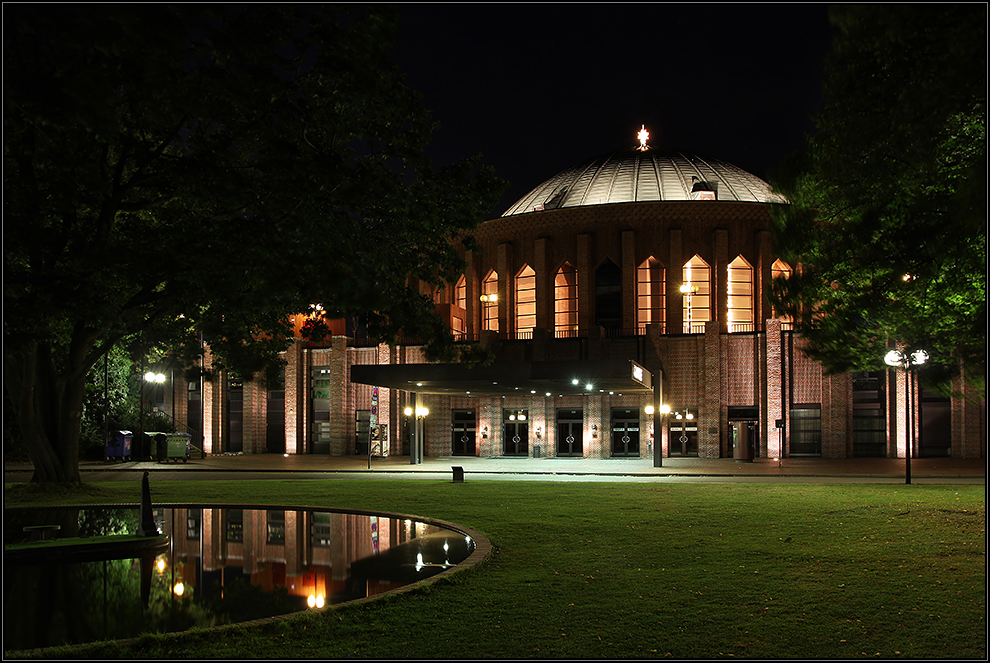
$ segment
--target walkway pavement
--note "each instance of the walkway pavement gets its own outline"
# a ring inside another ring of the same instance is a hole
[[[738,462],[732,459],[664,458],[662,467],[654,467],[652,458],[627,459],[478,457],[426,457],[421,464],[411,464],[408,456],[375,457],[346,456],[255,454],[220,454],[200,458],[196,452],[188,462],[158,463],[154,461],[82,462],[80,468],[84,477],[91,472],[142,471],[158,472],[379,473],[392,475],[410,473],[451,474],[453,466],[462,467],[464,474],[527,475],[531,478],[544,478],[572,476],[625,477],[703,477],[798,478],[872,478],[894,479],[905,476],[905,459],[867,458],[834,460],[815,458],[789,458],[781,460],[757,459],[751,462]],[[911,460],[912,479],[963,479],[985,483],[986,459],[925,458]],[[5,463],[5,474],[22,473],[32,469],[29,463]]]

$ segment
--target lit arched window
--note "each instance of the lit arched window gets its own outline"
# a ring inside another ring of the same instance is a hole
[[[466,277],[462,274],[455,285],[455,305],[463,309],[467,309],[467,298]]]
[[[555,335],[559,337],[573,335],[578,327],[577,290],[577,275],[575,267],[566,261],[557,272],[555,276],[554,292],[555,298],[555,316],[554,321]]]
[[[786,263],[779,259],[776,259],[772,265],[771,270],[772,279],[784,278],[782,279],[789,279],[793,272],[792,268]],[[778,311],[776,311],[777,317],[785,324],[793,323],[793,319],[790,315],[782,314]]]
[[[481,297],[482,307],[482,330],[499,331],[498,308],[498,276],[497,272],[491,271],[482,283],[482,293]]]
[[[664,270],[661,264],[651,256],[637,267],[637,327],[643,327],[652,323],[663,324],[665,317],[665,285]]]
[[[525,265],[516,276],[515,283],[516,290],[515,313],[516,334],[531,333],[536,323],[536,273],[531,267]]]
[[[463,274],[458,280],[454,288],[454,307],[452,307],[452,314],[451,327],[456,339],[462,337],[467,331],[466,326],[466,279]]]
[[[754,331],[753,296],[753,269],[745,259],[740,255],[730,262],[727,268],[727,324],[729,332]]]
[[[704,329],[704,322],[710,321],[710,269],[707,263],[696,254],[691,260],[684,264],[682,271],[683,329],[684,333],[702,333]]]

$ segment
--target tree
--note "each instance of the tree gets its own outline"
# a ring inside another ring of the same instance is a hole
[[[35,467],[34,482],[77,482],[80,422],[87,371],[114,346],[124,342],[142,348],[179,346],[190,360],[200,352],[196,334],[204,334],[219,364],[249,375],[274,366],[289,341],[288,317],[318,302],[329,319],[369,313],[369,332],[385,340],[402,333],[423,339],[435,356],[451,349],[450,337],[428,299],[408,287],[408,275],[438,285],[463,268],[455,238],[470,230],[496,202],[505,184],[475,157],[437,171],[423,155],[434,125],[389,58],[396,14],[383,6],[282,5],[127,5],[5,6],[4,285],[4,376],[10,405]]]
[[[926,350],[933,360],[921,378],[944,392],[952,381],[948,367],[963,367],[969,380],[984,394],[986,326],[986,5],[855,5],[830,9],[830,18],[838,32],[826,66],[825,107],[816,119],[817,132],[809,138],[808,151],[788,163],[771,179],[792,204],[775,211],[776,248],[783,259],[801,267],[792,278],[774,283],[774,302],[798,320],[798,329],[810,343],[809,354],[835,372],[882,368],[885,348],[894,343]]]

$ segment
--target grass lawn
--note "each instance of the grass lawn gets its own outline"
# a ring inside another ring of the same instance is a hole
[[[103,643],[45,651],[44,658],[606,658],[987,658],[985,486],[874,484],[679,484],[512,481],[349,480],[152,481],[154,502],[278,504],[383,510],[452,521],[487,534],[496,551],[484,564],[423,589],[370,602],[307,613],[264,624],[227,627],[221,636],[209,631],[147,636],[127,644]],[[88,483],[83,492],[48,496],[7,487],[5,503],[138,503],[141,482]]]

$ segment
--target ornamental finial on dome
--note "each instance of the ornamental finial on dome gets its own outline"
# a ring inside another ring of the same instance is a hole
[[[647,142],[649,138],[649,132],[645,128],[645,123],[639,132],[638,132],[637,136],[640,142],[639,150],[647,150]]]

